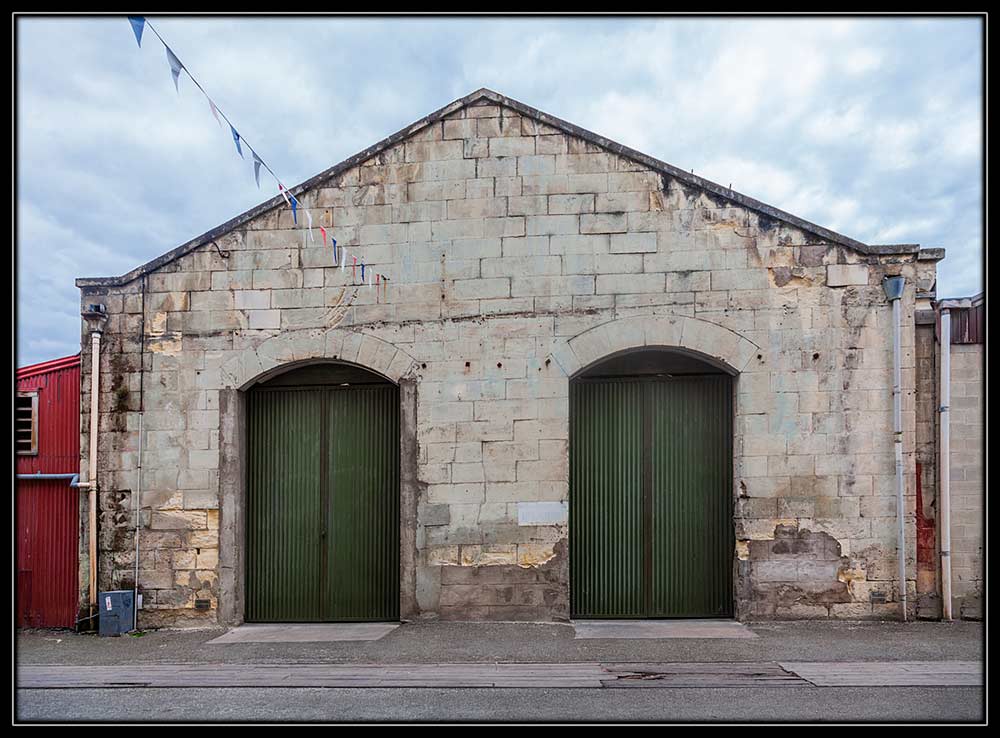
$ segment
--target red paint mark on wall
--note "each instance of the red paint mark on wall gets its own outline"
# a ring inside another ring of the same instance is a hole
[[[917,537],[916,542],[917,554],[918,592],[935,592],[936,564],[935,558],[936,538],[936,522],[934,517],[925,517],[924,512],[922,481],[922,463],[916,463],[916,519]]]

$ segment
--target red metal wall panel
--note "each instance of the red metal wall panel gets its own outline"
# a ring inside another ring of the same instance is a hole
[[[22,627],[73,627],[77,614],[78,590],[78,541],[79,491],[69,486],[69,480],[17,480],[16,491],[17,581],[17,626]],[[78,472],[80,460],[80,358],[76,356],[19,369],[17,373],[17,392],[38,391],[37,455],[16,455],[16,474],[65,474]]]

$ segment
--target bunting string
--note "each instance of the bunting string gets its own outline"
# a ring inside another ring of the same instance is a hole
[[[260,189],[260,171],[263,167],[274,180],[279,193],[292,212],[294,226],[299,226],[298,215],[299,201],[246,139],[193,75],[190,70],[177,56],[157,30],[144,16],[128,16],[128,20],[140,50],[144,29],[148,27],[164,47],[175,89],[179,95],[179,77],[183,71],[208,102],[211,113],[221,128],[223,120],[228,125],[238,155],[245,160],[243,149],[250,151],[256,186]],[[389,278],[370,269],[362,260],[361,265],[361,286],[367,282],[369,288],[375,287],[377,302],[380,294],[383,300]],[[339,247],[336,239],[331,236],[332,254],[332,267],[339,265],[342,273],[346,270],[348,256],[346,246]],[[313,221],[309,208],[304,208],[306,226],[303,232],[303,244],[315,242],[313,231]],[[352,284],[358,284],[357,277],[358,256],[352,256]],[[320,225],[324,249],[327,245],[327,229]]]

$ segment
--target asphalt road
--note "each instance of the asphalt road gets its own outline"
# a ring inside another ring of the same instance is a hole
[[[984,718],[984,690],[978,687],[938,686],[937,681],[918,686],[792,686],[659,685],[655,688],[508,687],[504,688],[381,686],[261,686],[248,679],[245,687],[199,685],[195,677],[189,686],[90,688],[16,689],[14,714],[17,721],[169,722],[316,721],[539,721],[624,722],[628,721],[849,722],[981,722]],[[103,638],[64,631],[23,631],[16,638],[16,662],[19,667],[53,665],[75,668],[98,666],[184,665],[188,668],[297,665],[486,664],[499,661],[580,664],[584,662],[744,663],[749,662],[937,662],[983,661],[983,623],[811,622],[752,622],[755,639],[578,639],[569,625],[490,623],[408,623],[375,642],[256,643],[207,644],[224,630],[148,632],[137,637]]]
[[[19,721],[190,721],[199,722],[282,721],[583,721],[587,722],[644,721],[731,721],[750,722],[797,721],[869,722],[874,721],[981,721],[983,717],[983,691],[978,688],[866,688],[713,688],[609,690],[579,689],[457,689],[403,688],[335,689],[313,688],[161,689],[17,690],[16,714]]]

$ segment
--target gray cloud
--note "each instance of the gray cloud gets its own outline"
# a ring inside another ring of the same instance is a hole
[[[914,242],[948,249],[948,258],[939,265],[939,295],[967,295],[982,290],[982,54],[979,21],[963,19],[517,19],[163,18],[153,23],[248,140],[287,184],[296,184],[464,94],[485,86],[865,242]],[[125,18],[18,19],[18,364],[31,363],[79,351],[78,295],[73,278],[121,274],[274,195],[269,178],[254,186],[250,157],[238,158],[229,131],[218,127],[201,95],[183,74],[176,94],[161,44],[148,31],[139,50]]]

